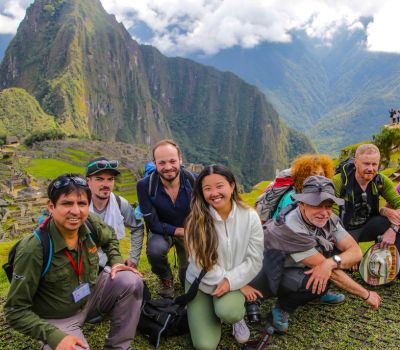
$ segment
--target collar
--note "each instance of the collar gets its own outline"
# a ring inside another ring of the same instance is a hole
[[[65,241],[59,232],[55,224],[53,219],[51,219],[49,225],[49,233],[53,241],[54,247],[54,251],[55,253],[60,251],[68,247]],[[90,233],[90,232],[84,223],[79,229],[78,233],[79,235],[79,241],[81,241],[85,240]]]
[[[209,204],[209,209],[212,217],[217,221],[224,221],[215,209],[210,205]],[[227,220],[231,219],[235,214],[237,209],[237,205],[235,201],[233,201],[232,206],[231,212],[229,214]]]

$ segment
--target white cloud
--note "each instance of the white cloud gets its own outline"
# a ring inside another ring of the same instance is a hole
[[[350,30],[365,29],[360,20],[361,17],[372,17],[373,20],[366,29],[368,49],[377,51],[400,52],[400,41],[396,38],[397,26],[396,16],[400,13],[400,2],[396,0],[268,0],[100,0],[108,13],[112,13],[128,28],[138,23],[144,23],[154,34],[148,42],[167,54],[183,55],[199,51],[208,54],[213,54],[223,49],[237,45],[248,48],[254,47],[265,41],[276,42],[287,42],[291,40],[290,31],[302,29],[311,37],[320,38],[329,44],[337,29],[345,26]],[[15,33],[18,23],[23,17],[23,10],[32,0],[0,0],[0,33]],[[1,2],[6,2],[2,10]]]

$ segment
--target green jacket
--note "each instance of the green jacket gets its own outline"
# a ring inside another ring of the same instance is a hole
[[[378,194],[384,198],[391,208],[396,209],[400,208],[400,196],[397,192],[393,183],[386,175],[380,174],[382,181],[382,188],[378,189],[374,181],[372,185],[372,195],[378,196]],[[333,183],[335,188],[335,194],[337,197],[341,197],[342,182],[342,178],[340,173],[335,175],[333,179]],[[353,204],[350,198],[345,194],[343,199],[345,199],[345,204],[347,213],[345,214],[351,215],[350,211],[348,208],[352,206]],[[333,211],[336,215],[340,216],[340,209],[338,205],[334,204]],[[344,222],[345,228],[347,224]],[[380,203],[377,203],[378,208]],[[354,174],[349,176],[355,176]]]
[[[4,310],[6,318],[10,325],[22,333],[49,344],[52,348],[56,348],[57,344],[67,335],[55,326],[48,323],[45,319],[63,319],[74,315],[86,304],[88,297],[75,304],[73,300],[72,293],[79,283],[78,278],[67,257],[64,250],[68,249],[76,263],[78,259],[78,251],[67,247],[66,242],[59,233],[53,221],[51,221],[49,227],[49,233],[52,239],[54,251],[50,268],[44,277],[40,278],[43,261],[43,251],[40,241],[32,234],[24,238],[19,245],[15,257],[13,277]],[[92,239],[87,225],[82,225],[79,230],[79,240],[83,245],[82,259],[83,267],[81,282],[89,282],[92,291],[98,275],[98,257],[96,245]],[[107,255],[111,265],[118,263],[124,263],[119,251],[119,244],[113,229],[95,215],[90,215],[90,220],[96,230],[99,240],[98,244]]]

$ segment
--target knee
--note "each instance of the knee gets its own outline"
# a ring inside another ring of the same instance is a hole
[[[229,308],[225,307],[216,307],[215,309],[215,313],[220,320],[230,324],[233,324],[243,319],[244,317],[245,311],[244,304],[242,307],[238,306]]]
[[[148,242],[146,252],[148,258],[151,259],[159,259],[167,255],[169,248],[168,250],[169,247],[164,244],[160,240],[156,239],[150,239]]]
[[[124,291],[129,294],[135,295],[136,299],[142,299],[144,286],[142,279],[131,271],[119,271],[115,276],[114,280],[118,285],[118,291]]]

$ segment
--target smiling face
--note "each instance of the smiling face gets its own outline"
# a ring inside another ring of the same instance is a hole
[[[89,201],[86,192],[82,191],[74,191],[68,194],[61,194],[56,203],[49,200],[48,203],[48,209],[53,218],[57,228],[62,235],[70,235],[78,232],[80,226],[84,223],[88,216],[89,212]]]
[[[230,212],[232,207],[232,203],[231,199],[234,188],[234,183],[230,184],[224,176],[217,174],[211,174],[202,178],[202,190],[203,196],[206,202],[210,205],[219,213],[221,217],[226,216]]]
[[[154,151],[154,161],[157,171],[162,179],[168,182],[172,182],[179,176],[180,168],[182,160],[177,149],[173,145],[169,144],[165,144],[157,147]]]
[[[333,202],[330,200],[325,200],[321,204],[317,206],[313,206],[305,203],[300,202],[299,207],[304,220],[308,223],[321,228],[327,223],[332,214],[332,208]]]
[[[92,196],[100,200],[109,200],[110,195],[114,188],[115,178],[114,174],[110,171],[106,170],[98,173],[87,178],[88,185],[92,193]]]
[[[357,180],[361,180],[361,182],[369,183],[376,175],[378,171],[380,158],[380,154],[373,152],[375,153],[366,153],[358,155],[355,159],[356,175]]]

